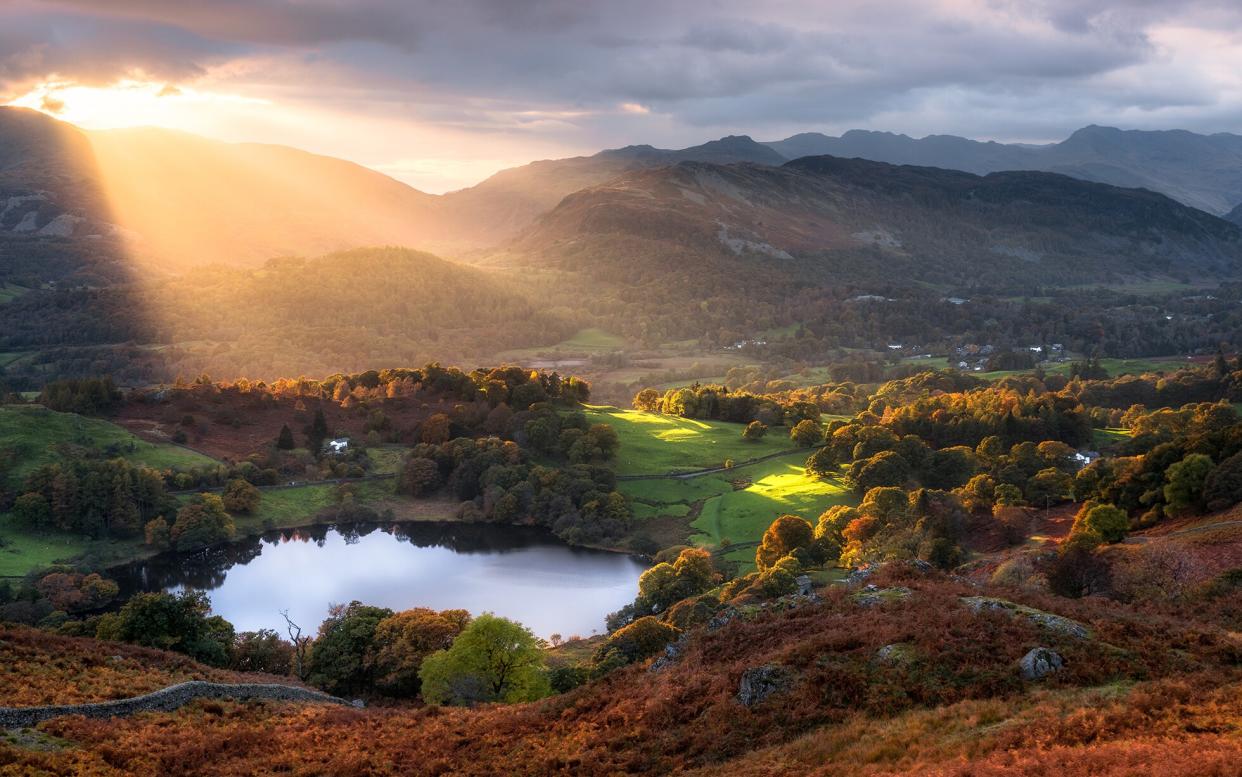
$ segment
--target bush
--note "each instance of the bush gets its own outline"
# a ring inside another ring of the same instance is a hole
[[[807,419],[798,422],[790,431],[790,439],[799,447],[809,447],[823,441],[823,431],[819,423],[815,421]]]
[[[596,661],[602,661],[610,652],[619,652],[625,663],[632,663],[654,655],[680,636],[681,630],[652,616],[645,616],[612,633],[596,651]]]
[[[258,506],[262,496],[260,490],[244,479],[237,478],[231,480],[226,484],[221,497],[223,506],[228,512],[236,514],[251,514]]]
[[[264,629],[259,631],[243,632],[237,635],[233,645],[230,668],[237,671],[286,675],[290,673],[294,651],[294,646],[274,631]]]
[[[1111,543],[1119,542],[1129,532],[1129,519],[1124,511],[1112,505],[1102,504],[1094,504],[1088,501],[1080,510],[1076,517],[1070,533],[1090,532],[1099,536],[1104,542]]]
[[[761,422],[756,420],[747,424],[742,433],[742,438],[747,441],[758,441],[768,432],[768,426]]]
[[[130,598],[118,613],[100,618],[96,633],[97,638],[116,640],[183,653],[201,662],[216,666],[228,666],[229,654],[235,640],[233,626],[221,617],[211,615],[210,602],[203,592],[187,591],[179,594],[157,593],[140,593]]]

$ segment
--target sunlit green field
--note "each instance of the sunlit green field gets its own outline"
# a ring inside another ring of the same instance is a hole
[[[608,423],[616,429],[621,444],[616,463],[617,474],[661,474],[720,466],[729,458],[737,462],[792,448],[787,429],[775,426],[759,441],[751,442],[741,439],[742,425],[720,422],[689,419],[604,406],[592,406],[584,409],[591,423]]]
[[[109,422],[68,413],[58,413],[37,405],[0,405],[0,446],[17,452],[17,463],[10,478],[18,479],[40,466],[57,460],[60,455],[56,447],[67,444],[91,448],[155,468],[188,468],[215,463],[210,457],[173,445],[148,442]]]
[[[619,489],[630,497],[636,519],[645,520],[668,516],[690,519],[690,541],[716,550],[726,540],[736,548],[724,554],[746,567],[753,563],[754,545],[777,515],[791,513],[813,521],[832,504],[854,504],[855,498],[838,479],[823,480],[807,475],[802,465],[810,452],[801,449],[757,464],[743,465],[744,460],[792,449],[785,428],[775,428],[757,444],[741,440],[741,425],[680,418],[609,407],[591,407],[586,410],[592,422],[607,422],[617,429],[621,444],[616,467],[621,475],[656,475],[716,466],[729,457],[739,465],[727,471],[691,478],[659,478],[620,481]]]

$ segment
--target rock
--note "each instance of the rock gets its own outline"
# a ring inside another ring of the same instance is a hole
[[[714,631],[719,629],[726,625],[740,614],[736,608],[730,607],[722,610],[714,616],[707,624],[708,631]]]
[[[882,646],[876,651],[875,660],[882,663],[891,664],[898,664],[903,663],[911,658],[912,654],[912,649],[910,645],[903,643],[893,643]]]
[[[365,708],[365,701],[359,698],[357,699],[353,699],[350,703],[353,707],[358,708]]]
[[[1085,640],[1091,636],[1088,628],[1075,620],[1021,605],[1006,600],[988,597],[973,596],[963,597],[961,601],[973,612],[977,613],[987,611],[998,612],[1017,617],[1023,617],[1055,633]]]
[[[795,578],[795,582],[797,586],[797,593],[799,596],[808,597],[813,595],[813,582],[809,575],[800,575]]]
[[[664,655],[658,657],[648,668],[648,672],[658,672],[673,663],[676,659],[680,657],[684,649],[684,644],[689,634],[683,633],[679,639],[667,645],[664,651]]]
[[[874,606],[886,601],[893,601],[907,598],[912,592],[908,587],[878,588],[873,585],[868,585],[861,591],[854,594],[855,601],[860,605],[866,607]]]
[[[850,572],[844,581],[846,585],[852,587],[860,585],[868,579],[874,572],[874,568],[869,566]]]
[[[1064,665],[1064,660],[1059,654],[1049,648],[1041,647],[1035,647],[1019,660],[1019,667],[1022,678],[1028,680],[1039,680],[1062,669]]]
[[[771,696],[787,690],[792,685],[793,677],[789,670],[783,667],[775,665],[766,665],[747,669],[742,674],[737,695],[738,701],[744,706],[749,708],[762,702]]]

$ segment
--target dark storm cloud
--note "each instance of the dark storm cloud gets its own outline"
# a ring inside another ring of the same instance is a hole
[[[10,84],[53,71],[65,78],[99,81],[137,67],[156,77],[186,82],[235,56],[284,57],[317,74],[306,81],[331,92],[329,70],[355,86],[349,99],[376,102],[378,110],[411,112],[415,118],[483,129],[543,124],[543,113],[584,114],[551,127],[550,132],[581,131],[604,138],[620,104],[640,104],[662,118],[661,133],[703,126],[755,131],[868,124],[884,116],[928,117],[927,131],[989,132],[1021,125],[1070,128],[1123,111],[1160,115],[1173,109],[1189,125],[1235,114],[1234,95],[1187,65],[1165,81],[1141,69],[1161,67],[1173,55],[1152,34],[1161,25],[1210,32],[1235,28],[1242,19],[1239,3],[1214,0],[926,0],[813,2],[733,0],[525,0],[266,0],[171,3],[160,0],[22,0],[1,6],[0,79]],[[950,107],[980,105],[987,124],[947,117]],[[315,91],[290,75],[287,89]],[[1032,116],[1032,106],[1051,107],[1053,115]]]

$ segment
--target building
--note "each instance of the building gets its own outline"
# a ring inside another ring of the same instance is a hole
[[[326,444],[326,452],[333,454],[342,454],[348,452],[349,446],[349,438],[337,438],[328,441]]]

